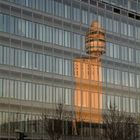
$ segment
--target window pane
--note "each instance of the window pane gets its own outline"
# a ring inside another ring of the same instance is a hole
[[[0,79],[0,97],[4,96],[3,95],[3,79]]]
[[[0,31],[3,31],[3,16],[4,15],[0,14]]]

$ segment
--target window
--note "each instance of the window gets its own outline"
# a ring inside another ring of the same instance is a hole
[[[130,48],[128,49],[129,53],[129,60],[130,62],[134,62],[134,49]]]
[[[140,50],[136,50],[136,63],[140,63]]]
[[[54,95],[55,99],[55,103],[63,103],[63,95],[62,88],[60,87],[55,87],[55,97]]]
[[[62,30],[59,29],[58,32],[58,43],[59,45],[63,45],[63,34]]]
[[[15,94],[16,98],[21,99],[21,82],[20,81],[16,81],[15,84],[15,92],[16,90]]]
[[[53,28],[53,43],[56,44],[60,44],[58,43],[59,37],[59,33],[57,28]]]
[[[28,83],[28,100],[31,100],[32,98],[32,83]]]
[[[40,25],[36,23],[35,26],[35,39],[39,40],[40,36]]]
[[[15,18],[11,16],[10,17],[10,33],[14,34],[15,32],[15,20],[14,22]]]
[[[140,88],[140,75],[136,75],[136,83],[137,81],[136,87],[139,88]]]
[[[52,57],[50,56],[46,56],[46,72],[52,72],[52,63],[53,65],[52,61]]]
[[[73,15],[71,16],[73,16],[73,20],[78,21],[76,22],[80,22],[80,9],[79,5],[81,4],[78,3],[77,5],[73,4],[72,9],[73,7],[72,11]]]
[[[32,69],[32,52],[28,52],[28,54],[26,50],[26,67],[30,69]],[[28,62],[27,63],[27,61],[28,61]]]
[[[59,60],[58,64],[60,66],[58,68],[59,74],[61,74],[62,76],[63,72],[63,61],[60,57]]]
[[[13,52],[15,52],[14,48],[10,48],[10,65],[13,65],[14,67],[14,57],[15,53]]]
[[[14,61],[16,62],[14,62],[15,66],[21,66],[21,56],[20,58],[21,55],[19,50],[15,49]]]
[[[123,6],[127,8],[128,6],[128,0],[123,0],[123,3],[120,3],[124,5]]]
[[[70,32],[66,31],[64,31],[64,46],[66,47],[70,47],[71,46],[70,43],[71,41],[70,36]]]
[[[129,35],[127,33],[127,24],[123,22],[121,22],[121,34],[125,35]]]
[[[119,33],[119,21],[115,20],[113,20],[113,31],[117,33]]]
[[[84,24],[88,24],[88,10],[84,8],[83,7],[81,11],[82,15],[82,23]]]
[[[42,2],[41,5],[42,3],[40,11],[41,10],[43,10],[44,13],[45,11],[46,6],[45,8],[46,4],[46,0],[42,0],[39,2]]]
[[[140,39],[140,27],[136,26],[135,27],[135,35],[137,40]]]
[[[14,88],[14,81],[13,80],[9,80],[9,85],[10,83],[9,88],[9,93],[10,91],[9,95],[10,93],[10,98],[14,98],[15,97],[14,93],[15,95]]]
[[[80,44],[81,40],[80,35],[75,33],[73,33],[73,47],[77,49],[80,49],[81,47],[81,42]]]
[[[102,67],[102,81],[105,82],[106,82],[107,76],[106,70],[107,72],[106,68]]]
[[[24,67],[26,66],[26,54],[24,50],[22,50],[21,53],[21,67],[25,68]]]
[[[81,68],[82,78],[85,79],[89,79],[90,78],[92,80],[99,80],[95,78],[95,72],[94,71],[95,67],[93,65],[89,65],[89,63],[84,63],[86,62],[82,63],[81,64]]]
[[[3,97],[3,79],[0,79],[0,97]]]
[[[3,97],[9,97],[9,80],[3,79]]]
[[[54,14],[58,16],[62,16],[63,7],[62,6],[61,0],[54,0]]]
[[[128,61],[128,48],[123,46],[120,48],[122,49],[121,52],[122,60]]]
[[[0,31],[3,31],[3,16],[4,15],[0,14]]]
[[[4,32],[10,32],[10,17],[7,15],[3,15],[3,24]]]
[[[22,19],[21,22],[22,29],[21,30],[21,35],[24,36],[26,35],[26,21]]]
[[[121,109],[121,101],[119,96],[115,96],[115,105],[120,112]]]
[[[32,8],[32,0],[25,0],[25,6],[27,6],[28,8],[28,6]]]
[[[46,33],[45,28],[46,30],[45,25],[42,25],[42,41],[45,42],[46,42],[45,37],[46,39]]]
[[[20,99],[25,100],[26,99],[25,96],[26,96],[25,91],[25,82],[20,82]]]
[[[45,4],[46,0],[40,0],[42,1],[38,0],[39,2],[39,10],[40,10],[44,12],[45,11],[45,7],[46,5],[45,6],[46,2]]]
[[[112,22],[113,22],[111,17],[106,17],[106,28],[107,30],[112,32],[113,30],[112,31],[113,27],[112,28],[113,24]]]
[[[64,91],[65,104],[68,105],[72,105],[72,90],[67,88],[65,88]]]
[[[34,84],[32,84],[32,100],[34,100],[35,102],[36,98],[36,85]]]
[[[112,57],[113,57],[114,53],[113,55],[113,50],[114,44],[113,43],[109,43],[109,56]]]
[[[90,24],[94,21],[92,20],[97,20],[97,15],[95,11],[92,11],[92,9],[89,10],[91,10],[90,15]]]
[[[122,72],[122,85],[124,86],[128,86],[128,80],[129,82],[128,77],[128,72]]]
[[[81,44],[80,50],[82,46],[82,50],[85,51],[85,36],[83,35],[81,35],[81,40],[82,38],[81,42],[80,46]],[[78,42],[78,41],[77,40],[77,42]]]
[[[46,10],[45,11],[49,13],[53,13],[54,6],[53,8],[53,6],[54,0],[46,0]]]
[[[98,15],[98,21],[104,29],[105,28],[106,28],[105,24],[106,25],[105,21],[106,19],[102,16],[104,15]]]
[[[27,51],[25,51],[25,67],[28,68],[29,68],[29,52]]]
[[[126,107],[125,111],[128,112],[129,112],[129,98],[125,98],[125,109]]]
[[[88,91],[82,91],[82,106],[85,107],[89,107],[89,95]],[[99,98],[95,99],[96,100]],[[97,100],[96,102],[98,102]],[[96,94],[96,93],[95,92],[95,94]]]
[[[120,78],[121,74],[120,76],[120,71],[118,70],[114,70],[114,83],[118,85],[120,85],[121,80]]]
[[[52,88],[51,86],[46,86],[46,100],[48,103],[52,103],[53,97],[54,99]]]
[[[16,24],[18,25],[15,25],[15,34],[19,35],[23,35],[23,36],[27,35],[26,34],[25,35],[26,31],[24,31],[24,35],[22,33],[22,24],[21,19],[17,18],[15,18],[15,22],[18,22]],[[28,30],[28,26],[27,29],[25,30]],[[24,25],[23,24],[23,26],[24,26]],[[16,30],[16,28],[17,28],[17,29]],[[16,32],[17,32],[17,33],[16,34]]]
[[[138,39],[140,39],[140,26],[138,29]]]
[[[14,92],[15,98],[16,99],[18,99],[18,94],[21,92],[18,92],[19,87],[18,86],[18,81],[14,81],[14,90],[15,94]]]
[[[108,110],[113,104],[114,106],[114,100],[115,102],[114,97],[115,96],[107,95],[107,104],[106,102]]]
[[[69,1],[66,1],[63,6],[64,6],[64,10],[63,15],[64,13],[64,18],[66,18],[70,19],[71,17],[71,5],[67,3]]]
[[[119,59],[120,58],[119,53],[120,55],[120,46],[116,44],[114,44],[114,58]]]
[[[42,101],[45,102],[46,102],[46,94],[45,96],[46,92],[45,88],[46,90],[45,85],[42,85]]]
[[[9,56],[10,58],[9,53],[9,48],[7,47],[3,47],[3,64],[7,64],[8,66],[10,59]]]
[[[46,36],[45,34],[46,38],[45,36],[45,41],[51,43],[52,41],[52,28],[48,26],[46,26]]]
[[[35,8],[38,10],[40,10],[39,7],[40,9],[39,5],[40,7],[40,2],[39,1],[41,0],[35,0]]]
[[[130,87],[135,87],[135,77],[134,73],[129,73],[129,79]]]
[[[43,41],[43,30],[41,29],[43,29],[41,24],[40,23],[38,27],[39,33],[38,39],[41,41]]]
[[[130,98],[130,110],[132,113],[136,112],[136,108],[135,103],[136,105],[136,100],[132,98]]]
[[[107,82],[109,83],[113,83],[114,81],[113,69],[107,69]]]
[[[63,70],[64,68],[63,72],[64,70],[64,75],[71,76],[72,72],[71,68],[72,70],[72,65],[70,61],[71,60],[64,59],[64,63]]]
[[[76,106],[80,106],[79,107],[82,105],[82,100],[81,91],[76,89],[74,95],[75,93],[75,102]]]
[[[137,104],[138,113],[140,113],[140,99],[139,101],[138,99]]]
[[[110,49],[110,43],[108,42],[106,42],[106,51],[105,55],[107,56],[111,56],[109,55],[110,51],[109,53]]]
[[[42,55],[42,69],[44,73],[46,71],[45,67],[46,69],[46,62],[45,64],[46,59],[45,61],[45,55]]]
[[[38,67],[39,65],[39,70],[42,71],[43,69],[43,59],[42,54],[38,54],[38,60],[39,58],[38,62],[39,61]]]
[[[25,30],[26,28],[25,35],[28,39],[29,37],[29,21],[25,21]]]
[[[61,59],[56,57],[56,58],[53,59],[53,62],[54,66],[53,67],[54,73],[60,74],[62,71],[60,73],[59,69],[60,71],[60,66],[62,70],[62,65],[58,65],[63,63],[59,63],[63,61]]]
[[[133,37],[134,36],[134,32],[133,25],[129,24],[128,25],[128,35],[129,37]]]
[[[36,84],[36,100],[41,102],[42,100],[42,85],[38,84]]]
[[[102,94],[102,109],[106,109],[107,107],[107,98],[105,94]]]
[[[3,46],[0,46],[0,64],[3,64]]]
[[[16,3],[20,4],[20,1],[22,5],[25,5],[25,1],[27,0],[20,0],[22,1],[18,0],[15,0]]]
[[[137,2],[135,1],[130,1],[130,9],[134,11],[138,10],[137,9]]]

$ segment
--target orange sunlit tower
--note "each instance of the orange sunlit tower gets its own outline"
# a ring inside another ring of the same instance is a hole
[[[85,45],[87,54],[89,54],[89,56],[88,57],[76,58],[74,61],[74,74],[76,83],[75,92],[75,105],[76,117],[78,121],[82,120],[88,122],[98,123],[101,122],[102,118],[102,112],[101,114],[102,106],[102,79],[101,64],[101,60],[100,58],[103,53],[105,53],[105,33],[104,29],[101,28],[100,24],[96,21],[94,21],[91,25],[87,33],[86,34]]]

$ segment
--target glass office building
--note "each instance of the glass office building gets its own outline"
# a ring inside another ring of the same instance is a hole
[[[63,103],[66,108],[74,112],[76,104],[80,107],[79,111],[83,113],[88,105],[90,114],[95,109],[101,112],[107,109],[110,104],[115,104],[120,112],[121,111],[136,114],[140,114],[140,0],[0,0],[0,139],[15,139],[16,137],[15,130],[18,129],[26,133],[29,139],[46,139],[44,132],[40,125],[41,115],[46,109],[50,112],[54,108],[56,104]],[[90,74],[92,71],[92,63],[87,62],[88,67],[84,67],[86,63],[83,58],[91,58],[90,54],[86,52],[85,43],[85,35],[93,21],[98,21],[103,29],[105,30],[106,44],[105,52],[101,57],[101,79],[99,78],[95,80],[91,78],[90,81],[86,76],[89,68]],[[96,137],[98,140],[99,121],[90,120],[87,125],[83,125],[79,135],[73,134],[69,134],[69,125],[65,126],[64,136],[72,137],[75,139],[92,139]],[[82,88],[82,84],[77,87],[76,74],[76,69],[82,76],[81,80],[79,77],[80,83],[84,83],[88,79],[89,85],[91,85],[95,83],[101,85],[101,90],[92,93],[93,89],[86,85],[86,88]],[[77,103],[75,103],[75,93],[79,96]],[[76,63],[77,59],[80,59],[80,66]],[[91,104],[85,101],[90,99]],[[98,123],[92,127],[93,122]],[[102,97],[100,101],[99,97],[101,93]]]

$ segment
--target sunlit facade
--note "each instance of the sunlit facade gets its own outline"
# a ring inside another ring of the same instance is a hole
[[[87,122],[81,125],[80,135],[75,133],[69,134],[70,129],[69,124],[65,126],[64,136],[72,137],[75,139],[91,139],[99,137],[98,133],[102,117],[102,112],[109,107],[110,103],[116,105],[118,110],[135,114],[140,113],[140,1],[138,0],[114,0],[0,0],[0,139],[16,139],[15,129],[18,129],[27,134],[29,139],[46,139],[44,132],[40,127],[41,114],[47,109],[51,112],[57,103],[63,103],[66,109],[76,111],[77,118],[82,122]],[[93,21],[97,21],[105,32],[105,48],[100,56],[100,60],[92,59],[91,54],[95,50],[89,51],[86,35]],[[89,107],[88,110],[84,108]]]

